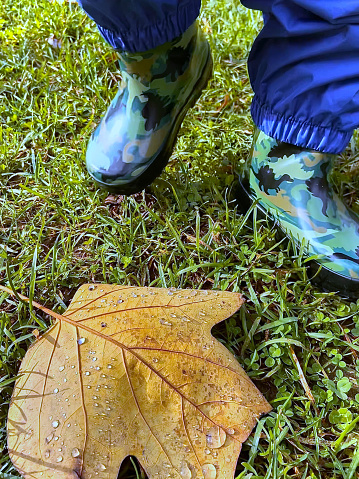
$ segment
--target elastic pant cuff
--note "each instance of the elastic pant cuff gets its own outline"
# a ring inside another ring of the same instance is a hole
[[[134,52],[140,52],[150,50],[170,41],[179,36],[186,31],[188,27],[194,23],[199,14],[200,8],[200,0],[190,0],[190,1],[178,7],[177,11],[174,15],[169,15],[161,21],[155,24],[138,26],[129,31],[114,32],[98,25],[99,31],[106,41],[114,48],[123,51]]]
[[[252,103],[251,111],[253,120],[257,127],[266,134],[274,139],[308,149],[316,150],[324,153],[337,154],[341,153],[346,147],[350,141],[353,131],[341,131],[333,128],[314,125],[307,121],[299,121],[292,117],[287,117],[273,112],[270,108],[265,105],[260,103],[256,97],[255,97]]]

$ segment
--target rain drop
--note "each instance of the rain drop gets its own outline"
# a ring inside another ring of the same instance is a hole
[[[53,392],[56,394],[60,391],[59,390],[58,388],[55,388]]]
[[[95,290],[96,286],[94,285],[90,285],[88,289],[91,291]]]
[[[91,375],[90,374],[89,370],[88,372],[87,370],[84,374],[87,376]]]
[[[107,367],[109,369],[111,369],[113,367],[110,363]]]
[[[57,428],[59,425],[60,424],[58,420],[56,420],[52,422],[52,426],[53,428]]]
[[[117,304],[120,304],[124,302],[122,299],[119,299],[117,302]]]
[[[101,324],[102,329],[103,328],[107,327],[107,323],[103,322]]]
[[[81,345],[85,343],[86,339],[82,337],[83,338],[79,338],[77,341],[78,344]]]
[[[229,435],[233,435],[235,432],[236,431],[232,428],[228,428],[230,429],[227,429],[227,431]]]
[[[50,435],[46,437],[45,442],[48,444],[51,442],[54,437],[54,434],[51,433]]]
[[[104,471],[106,470],[106,466],[102,464],[101,463],[98,467],[99,470]]]
[[[61,372],[66,368],[64,366],[60,366],[59,369],[60,373]]]
[[[44,454],[44,456],[47,460],[50,456],[50,450],[46,450]]]
[[[181,467],[180,472],[181,477],[184,479],[191,479],[192,477],[192,473],[187,464],[187,463],[183,462]]]
[[[73,458],[80,456],[80,452],[78,448],[74,448],[71,453],[72,457],[75,457]]]
[[[56,461],[58,462],[58,463],[63,461],[63,457],[61,456],[59,456]]]
[[[153,358],[153,362],[156,363],[158,362],[158,359],[157,358]]]
[[[206,435],[206,439],[207,445],[210,448],[219,448],[223,446],[226,440],[226,432],[221,428],[217,426],[214,426],[209,429]]]
[[[167,326],[172,326],[172,323],[167,321],[163,319],[161,319],[159,320],[160,324]]]
[[[204,479],[216,479],[217,473],[215,466],[212,464],[205,464],[202,466],[202,470],[204,477]]]

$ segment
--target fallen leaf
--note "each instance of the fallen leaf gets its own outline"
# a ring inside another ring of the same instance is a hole
[[[183,290],[105,285],[84,285],[77,291],[67,311],[61,316],[33,302],[35,306],[56,318],[55,324],[30,347],[21,365],[20,376],[16,383],[8,415],[8,444],[10,456],[17,470],[26,478],[87,479],[93,478],[116,479],[123,459],[129,455],[136,456],[150,479],[233,479],[242,442],[247,438],[260,415],[270,411],[270,407],[228,350],[211,336],[211,328],[237,311],[243,301],[239,294],[226,292]]]

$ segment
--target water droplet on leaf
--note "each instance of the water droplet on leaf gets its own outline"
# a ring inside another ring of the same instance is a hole
[[[163,319],[161,319],[159,320],[160,324],[167,326],[172,326],[172,323],[167,321]]]
[[[74,448],[71,453],[72,457],[76,457],[80,456],[80,452],[78,448]]]
[[[217,473],[215,466],[212,464],[205,464],[202,466],[202,470],[204,477],[204,479],[216,479]]]
[[[79,338],[77,341],[78,344],[81,345],[85,343],[86,339],[82,337],[83,338]]]
[[[60,424],[58,420],[56,420],[52,422],[52,427],[57,428],[59,425]]]
[[[226,432],[221,428],[217,426],[214,426],[209,429],[206,435],[206,439],[207,445],[210,448],[219,448],[224,445],[224,444],[226,440]]]
[[[192,477],[192,473],[186,462],[183,462],[180,470],[180,474],[183,479],[191,479]]]

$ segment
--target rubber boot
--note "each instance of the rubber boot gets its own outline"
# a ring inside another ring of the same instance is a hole
[[[167,163],[174,147],[179,129],[187,111],[196,101],[205,87],[212,73],[212,61],[209,44],[195,22],[178,38],[155,49],[140,53],[120,53],[120,67],[123,83],[105,115],[91,137],[86,154],[86,163],[88,171],[98,185],[112,192],[126,195],[138,192],[151,183],[161,172]]]
[[[338,292],[341,296],[355,299],[359,298],[359,217],[352,212],[334,192],[330,180],[329,173],[336,156],[311,150],[307,150],[285,143],[281,143],[261,132],[257,131],[255,135],[251,161],[247,173],[247,180],[241,183],[252,201],[257,200],[259,209],[276,222],[278,227],[299,246],[303,245],[308,256],[316,256],[310,264],[314,275],[313,280],[322,290]]]

